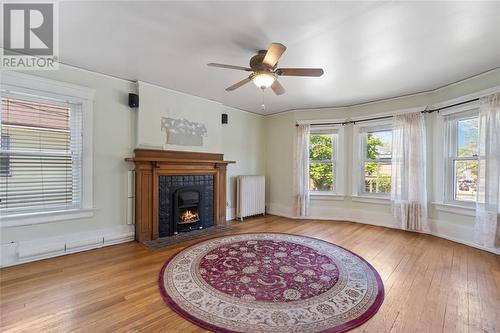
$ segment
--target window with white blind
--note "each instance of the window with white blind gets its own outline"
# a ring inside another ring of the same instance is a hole
[[[3,96],[1,100],[1,145],[0,200],[0,209],[3,213],[57,209],[79,208],[81,199],[81,163],[82,143],[81,136],[81,105],[51,101],[33,100],[25,97],[13,98]]]
[[[18,73],[7,73],[2,80],[0,111],[0,214],[2,218],[1,226],[51,222],[60,220],[91,216],[92,204],[92,148],[91,123],[93,90],[55,81]],[[89,124],[88,128],[84,128],[84,123]]]

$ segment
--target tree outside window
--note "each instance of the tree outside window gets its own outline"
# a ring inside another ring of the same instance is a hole
[[[309,156],[310,160],[309,173],[309,191],[335,191],[335,162],[336,153],[335,151],[337,136],[336,134],[311,134],[310,137]]]
[[[370,131],[366,133],[365,140],[365,144],[364,179],[364,193],[375,193],[386,194],[391,192],[391,171],[392,167],[391,163],[392,153],[392,130],[382,130],[378,131]]]

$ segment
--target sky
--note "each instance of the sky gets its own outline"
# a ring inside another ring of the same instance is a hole
[[[462,148],[465,145],[475,143],[477,146],[478,138],[478,117],[474,118],[462,120],[458,122],[458,129],[457,133],[458,137],[458,149]]]

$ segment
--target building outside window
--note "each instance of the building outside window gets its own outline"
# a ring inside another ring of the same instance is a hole
[[[6,177],[11,175],[10,170],[10,157],[6,155],[4,157],[4,154],[0,154],[0,177]],[[8,135],[3,135],[3,133],[0,137],[1,141],[0,142],[0,147],[2,147],[2,149],[10,150],[10,136]],[[1,128],[0,131],[1,133]]]
[[[0,210],[7,215],[11,213],[44,211],[58,209],[79,208],[81,195],[81,157],[82,151],[80,106],[74,104],[44,100],[40,97],[22,96],[11,97],[7,94],[3,94],[1,101],[1,127],[2,139],[0,149],[0,157],[2,169],[0,180]]]

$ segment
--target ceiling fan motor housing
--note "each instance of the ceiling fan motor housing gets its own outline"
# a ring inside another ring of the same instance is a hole
[[[267,52],[266,50],[260,50],[259,53],[251,58],[249,64],[252,69],[258,71],[258,70],[262,71],[263,70],[267,70],[271,69],[267,66],[263,64],[263,61],[265,56]]]

